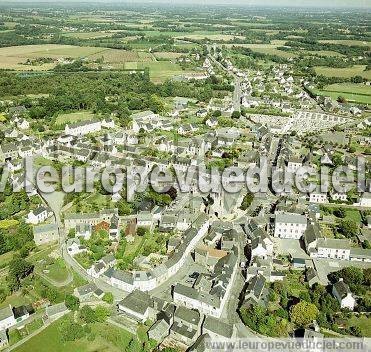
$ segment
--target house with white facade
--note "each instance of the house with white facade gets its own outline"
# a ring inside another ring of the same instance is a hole
[[[27,223],[35,225],[45,221],[49,216],[50,212],[51,211],[47,208],[43,206],[39,206],[37,209],[33,210],[28,213],[26,221]]]
[[[351,292],[348,285],[344,282],[342,278],[339,281],[333,285],[332,294],[333,292],[334,297],[336,297],[340,304],[341,308],[346,308],[352,311],[353,311],[356,301]]]
[[[147,293],[139,290],[135,290],[118,303],[118,309],[130,318],[143,323],[149,319],[153,319],[155,315],[154,304],[152,297]]]
[[[6,330],[16,324],[16,320],[11,306],[10,305],[6,307],[1,309],[0,310],[0,330]]]
[[[82,121],[70,124],[66,124],[65,129],[65,134],[67,135],[78,136],[82,136],[91,133],[95,133],[101,131],[102,125],[100,121],[95,119],[90,120]]]
[[[46,224],[42,225],[34,226],[33,230],[34,236],[34,241],[36,245],[41,245],[58,241],[59,237],[59,233],[57,224],[53,223],[54,224]]]
[[[346,239],[340,239],[320,238],[317,242],[317,253],[311,253],[311,257],[324,258],[335,259],[346,260],[350,260],[350,252],[351,250],[350,245],[350,241]]]
[[[303,236],[307,228],[307,217],[304,215],[293,213],[279,213],[275,215],[274,237],[284,238],[299,239]]]

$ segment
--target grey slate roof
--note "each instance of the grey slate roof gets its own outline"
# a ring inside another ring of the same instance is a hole
[[[301,224],[305,224],[307,223],[307,219],[306,216],[300,214],[292,213],[278,213],[280,214],[276,214],[276,222],[279,223],[288,223]]]
[[[233,326],[223,322],[219,319],[209,316],[208,315],[205,319],[203,326],[203,329],[214,333],[224,337],[227,338],[231,338],[233,333]]]
[[[154,306],[153,301],[150,295],[147,293],[137,290],[136,290],[132,292],[121,301],[120,300],[119,305],[127,308],[131,310],[140,314],[145,314],[145,313],[149,307],[153,307]]]

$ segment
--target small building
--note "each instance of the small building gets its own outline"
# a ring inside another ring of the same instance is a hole
[[[74,289],[74,295],[82,301],[86,301],[90,300],[93,296],[95,291],[98,289],[95,283],[90,283],[83,286],[78,287]]]
[[[348,285],[344,282],[342,278],[339,281],[333,285],[333,289],[332,291],[333,295],[337,298],[340,304],[341,308],[346,308],[353,311],[354,307],[356,303],[355,299],[352,294],[350,290]]]
[[[48,218],[49,214],[49,210],[46,208],[42,206],[39,206],[37,209],[30,211],[28,215],[27,216],[26,222],[35,225],[45,221]]]
[[[50,306],[46,307],[45,312],[45,317],[50,321],[54,321],[58,319],[63,316],[69,312],[69,310],[66,306],[64,302]]]
[[[9,305],[10,306],[0,309],[0,330],[6,330],[16,324],[16,320],[11,306]]]
[[[158,320],[152,325],[148,331],[148,335],[149,339],[152,339],[160,343],[169,335],[170,330],[170,326],[169,322],[164,319],[159,319],[161,320]]]
[[[3,348],[9,345],[8,335],[7,334],[5,330],[0,330],[0,348]]]
[[[53,242],[58,241],[59,237],[59,232],[57,224],[44,224],[46,225],[42,225],[34,226],[33,230],[34,236],[34,240],[36,245],[41,245]]]
[[[154,304],[152,297],[148,293],[137,290],[131,291],[131,293],[118,303],[118,309],[125,314],[130,318],[143,323],[149,319],[153,319],[155,315]]]

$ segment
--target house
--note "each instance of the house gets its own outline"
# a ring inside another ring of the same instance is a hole
[[[346,202],[347,200],[347,194],[345,193],[341,193],[335,192],[330,194],[331,198],[333,201],[337,201]]]
[[[85,239],[85,240],[89,240],[92,234],[92,227],[90,224],[86,224],[82,223],[83,224],[78,224],[76,227],[76,237],[81,237]]]
[[[87,301],[91,300],[94,295],[94,292],[98,290],[98,289],[95,283],[88,283],[88,284],[78,287],[74,289],[74,295],[82,301]]]
[[[308,283],[310,288],[311,288],[316,284],[320,283],[321,282],[319,277],[315,269],[313,268],[308,268],[306,272],[306,279]]]
[[[66,124],[65,129],[65,134],[67,135],[78,136],[82,136],[91,133],[93,133],[101,131],[102,125],[100,121],[95,119],[90,120],[82,121],[70,124]]]
[[[187,346],[190,346],[194,344],[200,334],[201,322],[200,314],[198,311],[189,309],[185,307],[178,307],[175,312],[174,317],[174,322],[170,329],[170,337],[174,340],[183,344]]]
[[[45,316],[49,321],[53,321],[57,320],[69,312],[69,310],[66,306],[64,302],[50,306],[46,307],[45,312]]]
[[[131,292],[131,293],[118,303],[118,309],[129,317],[135,320],[143,323],[150,319],[153,319],[155,314],[154,306],[154,302],[152,298],[148,293],[139,290],[135,290]]]
[[[208,110],[206,109],[200,109],[196,112],[196,116],[199,117],[203,118],[207,116],[208,112]]]
[[[204,321],[202,328],[202,332],[203,334],[207,334],[209,335],[211,339],[230,339],[235,336],[234,335],[234,330],[233,326],[213,317],[209,316],[207,316]]]
[[[371,207],[371,193],[365,192],[365,194],[364,192],[360,198],[360,202],[359,205],[362,207]]]
[[[299,239],[303,236],[307,227],[307,220],[306,216],[294,213],[280,213],[275,215],[275,220],[274,237],[284,238]]]
[[[245,296],[244,303],[244,305],[254,305],[260,303],[264,295],[263,295],[266,282],[266,278],[261,274],[260,273],[254,277],[249,281]]]
[[[304,243],[307,253],[311,254],[311,252],[316,250],[318,243],[318,239],[322,237],[321,232],[320,226],[319,226],[318,222],[313,222],[308,225],[303,237]]]
[[[9,345],[8,335],[7,334],[5,330],[0,330],[0,349],[1,349]]]
[[[346,239],[340,239],[320,238],[317,242],[317,253],[311,252],[311,257],[336,259],[343,260],[350,260],[350,252],[351,250],[350,245],[350,241]]]
[[[353,261],[358,261],[371,263],[371,249],[353,248],[351,248],[350,253],[350,260]]]
[[[152,325],[148,331],[148,335],[149,339],[152,339],[160,343],[169,335],[170,331],[170,323],[165,319],[159,319]]]
[[[215,128],[218,124],[218,119],[215,117],[210,117],[210,118],[205,121],[207,122],[205,122],[207,126],[211,128]]]
[[[323,204],[328,202],[327,193],[320,192],[318,191],[314,191],[316,192],[311,192],[309,195],[309,202],[312,203],[318,203]]]
[[[57,224],[53,223],[55,224],[48,224],[35,226],[33,227],[34,239],[36,245],[42,245],[48,243],[54,242],[59,240],[59,232]]]
[[[292,157],[294,158],[290,158],[287,165],[287,171],[294,174],[295,173],[302,167],[302,160],[300,158]]]
[[[16,324],[16,320],[11,306],[9,305],[10,306],[0,309],[0,330],[6,330],[12,326],[13,326]]]
[[[354,307],[356,303],[355,299],[352,294],[350,290],[348,285],[344,282],[342,278],[340,278],[338,282],[333,285],[332,294],[333,292],[334,297],[336,297],[340,304],[341,308],[346,308],[353,311]]]
[[[30,313],[28,310],[26,306],[20,306],[18,307],[14,307],[13,310],[14,316],[17,323],[19,323],[25,320],[30,317]]]
[[[29,129],[30,127],[30,125],[28,121],[22,118],[20,118],[17,123],[17,127],[22,130]]]
[[[26,222],[35,225],[45,221],[48,218],[50,210],[49,209],[42,206],[39,206],[37,209],[30,211],[28,215],[27,216]]]
[[[76,238],[72,239],[67,240],[67,251],[69,255],[73,257],[74,256],[81,253],[86,252],[88,251],[86,247],[81,245],[80,242],[80,240]]]

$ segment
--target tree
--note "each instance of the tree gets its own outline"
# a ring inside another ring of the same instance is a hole
[[[79,308],[80,304],[80,300],[76,296],[69,294],[65,296],[65,303],[67,308],[72,311],[77,311]]]
[[[346,214],[343,208],[339,207],[340,208],[335,209],[333,212],[334,215],[339,218],[345,218],[346,216]]]
[[[75,341],[80,339],[84,337],[85,335],[85,331],[83,327],[79,324],[72,322],[66,321],[61,325],[60,329],[60,333],[62,341],[66,342],[67,341]]]
[[[145,235],[146,231],[146,229],[142,227],[138,227],[137,230],[137,235],[142,237],[143,236]]]
[[[215,110],[212,114],[213,117],[220,117],[222,114],[220,110]]]
[[[341,103],[347,103],[347,101],[345,97],[341,96],[340,95],[337,99],[338,102]]]
[[[241,210],[247,210],[250,206],[252,203],[254,199],[254,194],[249,192],[244,197],[240,207]]]
[[[340,231],[345,237],[350,238],[357,236],[357,235],[359,232],[359,226],[354,220],[350,219],[342,219],[339,224],[339,229]]]
[[[106,292],[108,293],[105,293],[102,299],[105,302],[109,304],[113,304],[114,300],[114,297],[112,293],[110,292]]]
[[[241,116],[241,112],[239,111],[233,111],[232,115],[231,116],[232,119],[239,119]]]
[[[305,301],[302,301],[291,307],[290,312],[290,317],[291,321],[295,323],[297,325],[302,327],[306,326],[316,319],[319,313],[319,311],[317,307],[313,304]]]
[[[110,313],[109,309],[101,305],[100,305],[96,307],[95,312],[95,318],[97,322],[102,322],[106,321],[110,314]]]
[[[91,323],[96,322],[96,315],[94,310],[89,306],[83,306],[80,311],[80,318],[86,323]]]

